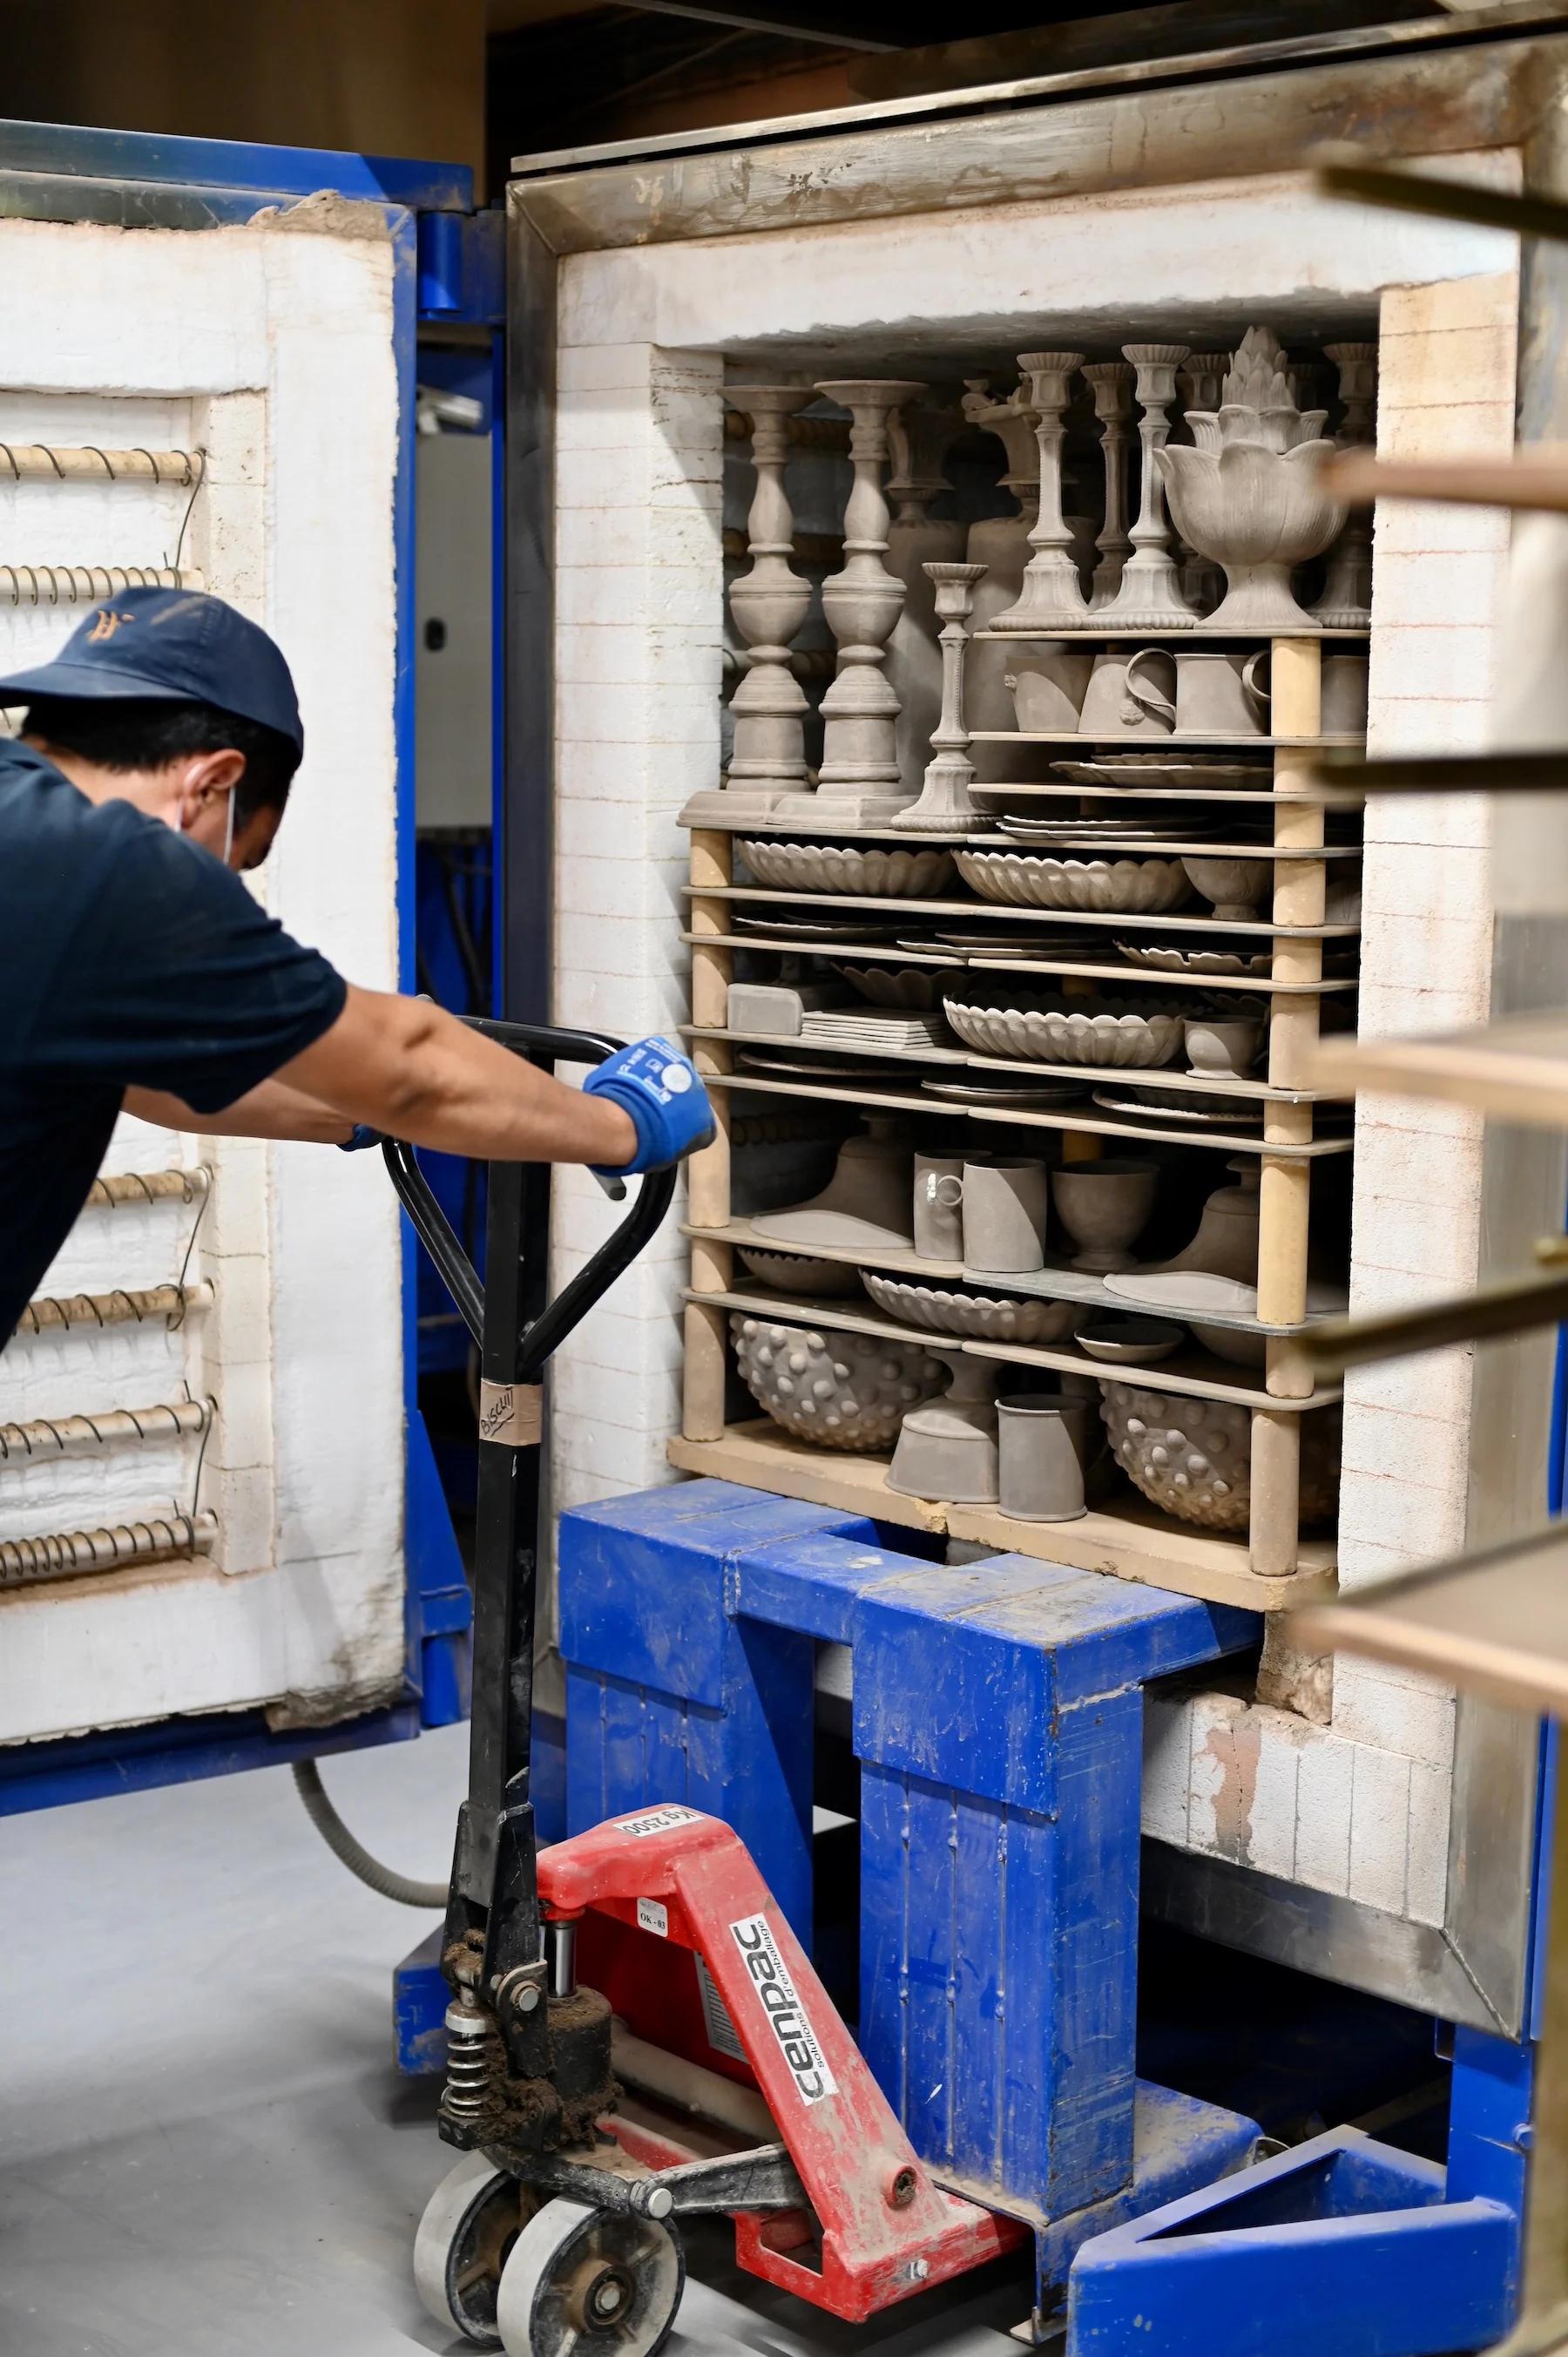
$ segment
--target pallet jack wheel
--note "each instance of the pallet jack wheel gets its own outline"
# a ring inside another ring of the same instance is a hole
[[[592,2208],[560,2197],[544,2204],[522,2229],[504,2269],[495,2314],[507,2357],[654,2357],[670,2334],[684,2287],[685,2266],[680,2240],[669,2225],[655,2220]]]
[[[414,2251],[414,2282],[423,2305],[435,2321],[479,2348],[499,2349],[504,2344],[496,2317],[501,2275],[524,2227],[537,2207],[537,2197],[525,2186],[496,2168],[482,2152],[470,2153],[449,2172],[430,2198],[418,2227]]]

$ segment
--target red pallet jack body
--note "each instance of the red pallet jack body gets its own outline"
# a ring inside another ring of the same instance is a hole
[[[594,1922],[580,1933],[579,1964],[632,2029],[692,2062],[714,2063],[694,2048],[708,2028],[694,1955],[718,1999],[746,2062],[729,2073],[761,2093],[810,2206],[735,2218],[740,2267],[854,2323],[985,2263],[1026,2238],[1023,2225],[940,2190],[920,2161],[738,1835],[717,1819],[675,1805],[607,1823],[540,1853],[538,1890],[547,1919]],[[602,2124],[630,2158],[661,2170],[699,2158],[674,2136],[609,2115]],[[682,1975],[670,1972],[668,1951],[681,1952]]]

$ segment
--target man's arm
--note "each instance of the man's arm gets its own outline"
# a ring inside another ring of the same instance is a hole
[[[263,1082],[227,1107],[211,1114],[198,1113],[175,1095],[136,1087],[126,1090],[123,1109],[139,1119],[176,1130],[220,1136],[244,1136],[339,1145],[347,1143],[353,1131],[352,1121],[300,1091],[274,1079]]]
[[[639,1134],[630,1114],[612,1101],[564,1085],[467,1027],[430,1002],[349,987],[341,1015],[314,1044],[280,1069],[275,1082],[353,1123],[362,1123],[415,1145],[483,1159],[590,1164],[614,1169],[628,1165],[639,1150]]]

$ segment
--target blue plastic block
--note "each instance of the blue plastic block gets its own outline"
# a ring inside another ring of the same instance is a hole
[[[1133,2348],[1161,2357],[1422,2357],[1487,2344],[1506,2330],[1512,2303],[1513,2214],[1504,2204],[1481,2199],[1445,2202],[1444,2170],[1344,2127],[1085,2242],[1069,2278],[1069,2357],[1121,2357]]]
[[[1053,2289],[1066,2283],[1075,2255],[1089,2240],[1237,2172],[1251,2160],[1261,2132],[1255,2120],[1139,2079],[1133,2093],[1133,2167],[1132,2181],[1108,2200],[1057,2218],[1030,2217],[1036,2230],[1037,2280],[1042,2308]]]
[[[404,2075],[432,2076],[445,2073],[446,2055],[446,2013],[450,1996],[441,1972],[439,1962],[443,1931],[439,1924],[396,1967],[393,1977],[393,2022],[396,2067]]]

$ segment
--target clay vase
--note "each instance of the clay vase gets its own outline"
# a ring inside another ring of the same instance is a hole
[[[965,1358],[940,1353],[951,1376],[947,1392],[935,1402],[911,1410],[904,1418],[885,1486],[902,1494],[958,1503],[995,1503],[999,1494],[997,1423],[994,1391],[999,1371]]]
[[[1258,673],[1268,659],[1264,649],[1249,653],[1180,651],[1176,657],[1176,734],[1196,737],[1258,736],[1267,733],[1269,691],[1258,683]]]
[[[961,1177],[963,1265],[994,1274],[1026,1274],[1044,1267],[1044,1245],[1047,1219],[1047,1176],[1045,1163],[1034,1159],[996,1157],[965,1161]]]
[[[753,1226],[757,1236],[800,1245],[822,1244],[908,1247],[912,1243],[911,1224],[910,1158],[908,1149],[893,1140],[859,1136],[848,1138],[840,1148],[832,1181],[822,1193],[803,1203],[755,1217]]]
[[[1084,1477],[1090,1429],[1090,1403],[1074,1394],[1060,1391],[1004,1395],[997,1404],[999,1503],[1003,1514],[1023,1521],[1068,1521],[1080,1518],[1086,1512]]]
[[[1323,735],[1362,735],[1368,726],[1369,662],[1365,655],[1328,654],[1322,661],[1320,727]]]
[[[1079,732],[1080,714],[1093,665],[1090,653],[1047,644],[1030,653],[1029,661],[1005,674],[1005,683],[1014,699],[1017,727],[1022,733],[1070,734]]]
[[[918,1257],[953,1264],[961,1264],[963,1258],[962,1208],[962,1157],[916,1155],[913,1201],[914,1250]]]
[[[1176,664],[1173,656],[1162,650],[1107,651],[1096,655],[1079,718],[1079,734],[1101,739],[1169,737],[1175,724]]]
[[[1252,1286],[1258,1282],[1258,1235],[1262,1167],[1250,1157],[1236,1157],[1226,1166],[1236,1174],[1235,1183],[1214,1189],[1205,1203],[1198,1230],[1187,1246],[1172,1259],[1158,1265],[1160,1274],[1184,1270],[1201,1271]]]
[[[1135,1265],[1129,1248],[1146,1224],[1155,1202],[1159,1169],[1154,1162],[1120,1157],[1104,1157],[1064,1165],[1052,1173],[1052,1199],[1058,1218],[1079,1250],[1073,1255],[1072,1266],[1092,1274],[1128,1270]]]
[[[1231,1018],[1206,1017],[1187,1019],[1184,1025],[1184,1042],[1190,1071],[1200,1076],[1219,1078],[1247,1077],[1256,1064],[1263,1036],[1262,1019],[1254,1016]]]
[[[1271,889],[1272,863],[1266,859],[1184,857],[1181,863],[1195,888],[1212,903],[1215,919],[1240,921],[1258,921],[1262,905]]]

